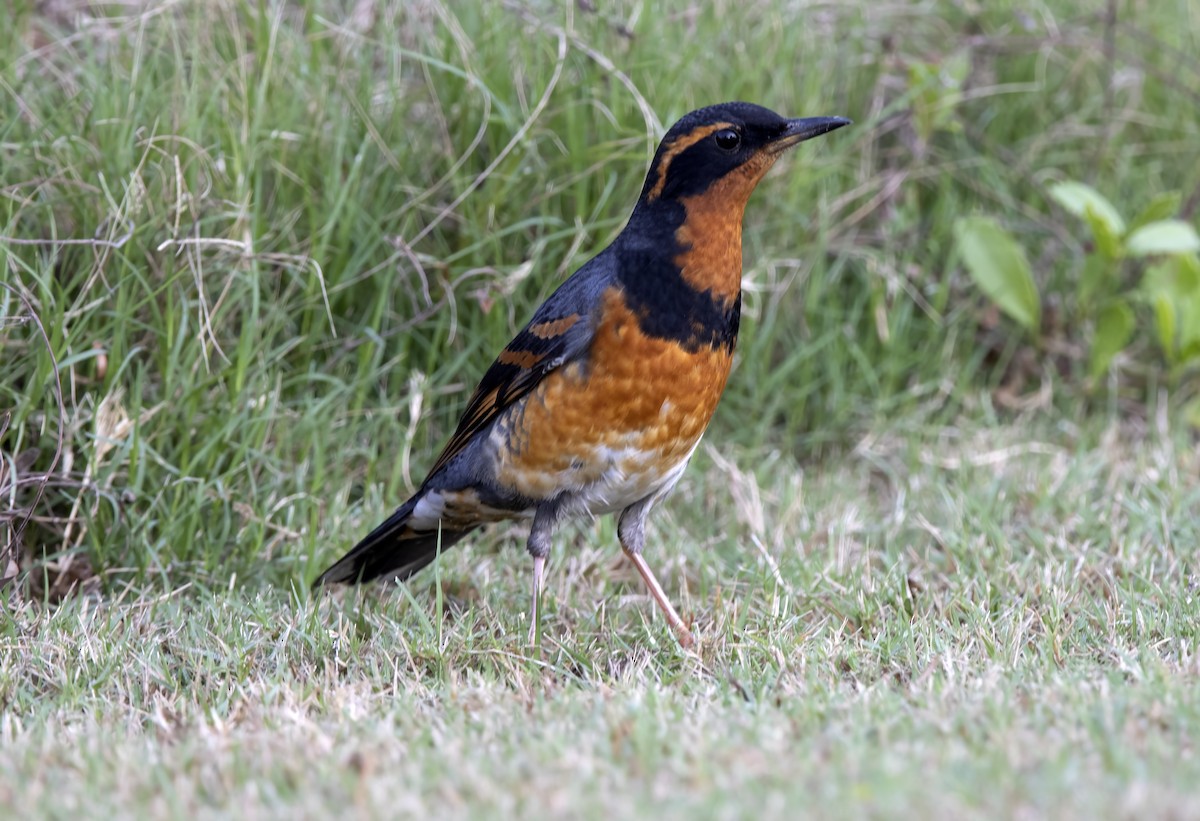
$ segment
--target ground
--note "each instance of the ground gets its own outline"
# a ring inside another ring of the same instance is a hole
[[[1113,426],[1083,428],[1037,425],[955,432],[910,430],[868,437],[842,459],[811,468],[780,456],[738,465],[714,443],[659,519],[649,550],[702,636],[698,654],[681,651],[616,548],[611,522],[581,528],[551,562],[548,618],[540,651],[525,644],[524,604],[530,564],[511,532],[448,554],[437,572],[405,587],[312,599],[303,590],[187,590],[154,598],[79,599],[51,611],[27,604],[6,621],[1,795],[9,805],[40,806],[46,816],[89,815],[320,817],[352,807],[364,817],[554,813],[590,817],[655,813],[665,817],[874,816],[1190,817],[1200,812],[1200,767],[1195,748],[1200,723],[1196,545],[1200,459],[1190,435]]]

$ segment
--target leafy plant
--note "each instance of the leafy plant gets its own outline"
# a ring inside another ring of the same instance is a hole
[[[1173,370],[1200,363],[1200,236],[1191,224],[1173,217],[1181,201],[1178,192],[1163,193],[1156,197],[1128,224],[1118,209],[1098,191],[1082,182],[1068,181],[1053,185],[1047,193],[1057,204],[1086,223],[1092,236],[1091,250],[1086,253],[1074,295],[1066,294],[1063,302],[1073,320],[1092,327],[1088,373],[1093,379],[1104,373],[1136,336],[1139,316],[1146,317],[1167,363]],[[1025,253],[1014,237],[993,219],[985,216],[959,218],[955,224],[956,247],[974,283],[1011,319],[1040,341],[1042,301]],[[1128,285],[1136,261],[1149,260],[1136,287]]]
[[[954,230],[958,249],[973,279],[980,288],[1002,311],[1028,331],[1037,335],[1040,327],[1041,306],[1039,294],[1024,250],[1009,233],[992,218],[979,216],[956,220]]]

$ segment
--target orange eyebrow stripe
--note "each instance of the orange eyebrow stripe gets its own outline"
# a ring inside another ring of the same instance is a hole
[[[653,201],[660,196],[665,185],[669,166],[674,158],[690,147],[719,130],[733,127],[730,123],[723,122],[698,127],[692,131],[674,140],[664,152],[654,170],[658,174],[655,183],[648,193],[647,197],[648,201]]]
[[[578,322],[581,317],[579,314],[574,314],[557,320],[546,321],[529,327],[529,332],[536,337],[540,339],[549,339],[561,335]]]
[[[508,365],[512,365],[526,369],[531,368],[537,364],[544,358],[544,354],[537,354],[527,351],[516,351],[509,349],[504,349],[497,358],[497,363]]]

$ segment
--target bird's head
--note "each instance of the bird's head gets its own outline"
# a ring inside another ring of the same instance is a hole
[[[679,201],[703,194],[719,183],[728,205],[743,206],[759,180],[785,150],[799,143],[849,124],[850,120],[840,117],[786,118],[764,107],[744,102],[730,102],[704,108],[689,113],[672,126],[659,145],[642,190],[640,202]]]

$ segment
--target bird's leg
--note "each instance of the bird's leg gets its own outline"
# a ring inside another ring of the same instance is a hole
[[[681,647],[690,648],[694,643],[694,637],[667,597],[661,585],[642,555],[642,549],[644,545],[644,526],[646,515],[654,499],[650,497],[624,510],[618,524],[618,535],[624,552],[637,569],[672,629],[674,629]]]
[[[670,625],[675,632],[682,647],[689,648],[694,644],[694,638],[690,631],[672,605],[654,574],[642,555],[631,550],[623,544],[624,551],[639,572]]]
[[[529,642],[530,646],[536,646],[539,635],[540,617],[540,600],[543,584],[545,561],[550,551],[553,529],[557,519],[558,503],[543,503],[538,506],[527,543],[527,550],[533,558],[533,575],[532,600],[530,609]]]
[[[542,587],[542,580],[544,571],[545,557],[536,555],[533,558],[533,576],[532,599],[530,609],[530,620],[528,641],[531,646],[536,646],[538,642],[538,628],[540,619],[539,606]]]

